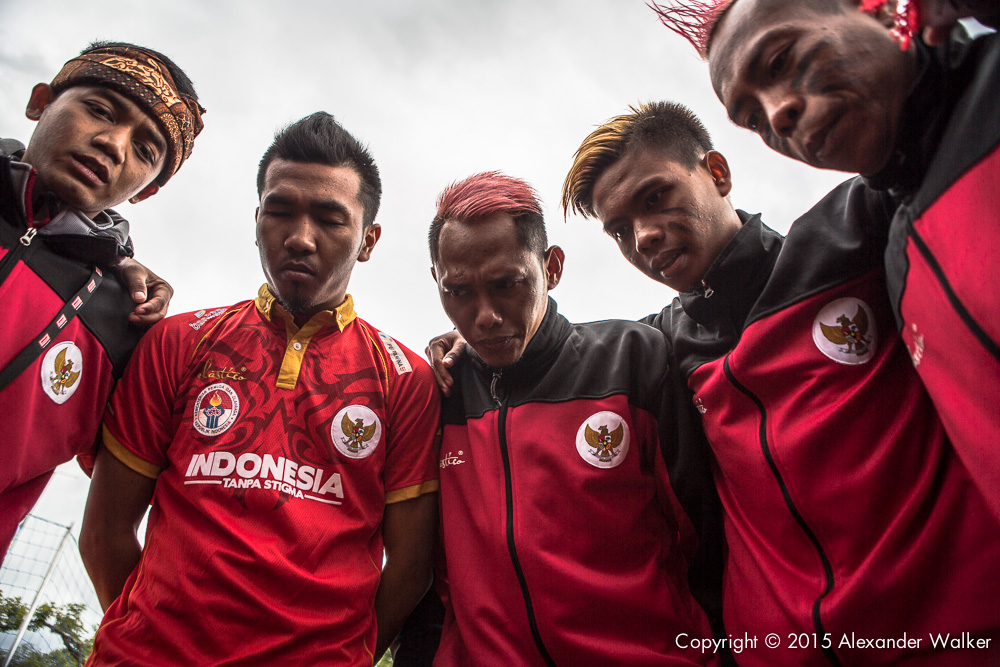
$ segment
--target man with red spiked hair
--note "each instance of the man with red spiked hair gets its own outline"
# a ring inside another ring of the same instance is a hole
[[[849,0],[740,0],[724,3],[676,3],[659,9],[663,22],[689,39],[708,60],[714,89],[734,122],[755,132],[775,151],[819,168],[861,173],[871,189],[889,191],[898,201],[885,252],[886,280],[898,326],[915,365],[960,456],[996,516],[1000,518],[1000,358],[1000,291],[994,286],[1000,267],[1000,41],[995,33],[972,40],[959,28],[949,42],[932,49],[915,37],[921,25],[937,26],[943,15],[968,14],[995,26],[1000,10],[997,0],[964,2],[924,1],[889,3],[863,2],[861,8],[877,11],[875,16],[857,11],[858,2]]]
[[[632,322],[608,321],[573,325],[560,315],[548,292],[560,282],[565,254],[558,246],[548,247],[541,207],[532,188],[522,181],[491,171],[455,183],[442,193],[429,235],[432,270],[444,309],[468,344],[469,353],[452,368],[454,383],[443,406],[443,438],[440,454],[440,489],[445,570],[437,580],[447,610],[435,665],[631,665],[636,667],[719,664],[718,651],[728,640],[715,643],[707,614],[694,595],[704,599],[720,571],[704,564],[718,533],[718,508],[705,449],[678,446],[667,340],[655,328]]]

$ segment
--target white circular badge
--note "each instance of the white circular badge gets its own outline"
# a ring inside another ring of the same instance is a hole
[[[40,371],[41,385],[44,393],[57,404],[63,404],[73,395],[79,386],[83,370],[81,350],[72,342],[59,342],[49,349],[42,360]]]
[[[240,409],[240,401],[234,389],[225,383],[215,383],[202,390],[195,401],[193,411],[193,425],[196,430],[203,435],[211,437],[217,436],[229,429],[237,419]]]
[[[576,438],[576,446],[581,457],[588,463],[596,467],[604,469],[618,467],[624,460],[630,447],[630,431],[628,425],[623,418],[614,412],[604,411],[594,414],[585,420],[578,430]]]
[[[372,455],[381,440],[382,430],[381,422],[375,413],[367,406],[359,405],[349,405],[338,412],[335,416],[331,425],[331,438],[336,449],[346,456],[353,459],[362,459]]]
[[[873,356],[877,346],[877,328],[872,311],[868,305],[859,299],[851,297],[845,297],[834,301],[826,305],[819,313],[814,321],[812,334],[814,342],[819,350],[827,357],[839,363],[851,365],[866,364]]]

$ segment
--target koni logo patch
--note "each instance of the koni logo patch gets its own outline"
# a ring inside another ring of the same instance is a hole
[[[225,383],[215,383],[203,389],[196,399],[193,410],[193,426],[201,434],[210,437],[218,436],[230,428],[238,418],[240,410],[240,403],[239,398],[234,389]]]

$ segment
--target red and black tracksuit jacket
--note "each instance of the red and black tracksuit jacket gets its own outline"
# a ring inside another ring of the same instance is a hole
[[[707,449],[679,450],[668,373],[668,345],[660,331],[639,323],[613,321],[572,325],[559,315],[551,298],[543,321],[518,363],[502,369],[491,369],[472,353],[455,367],[452,397],[444,401],[440,485],[446,580],[438,579],[448,609],[435,665],[670,665],[717,664],[719,656],[690,648],[693,639],[713,636],[708,619],[691,590],[704,601],[718,590],[721,566],[718,498],[713,487]],[[612,445],[601,462],[587,438],[597,438],[603,426]]]
[[[1000,37],[994,34],[966,43],[957,41],[932,51],[920,49],[921,75],[909,98],[894,159],[885,171],[871,179],[872,186],[889,188],[904,199],[893,220],[886,254],[887,280],[893,307],[912,362],[928,390],[957,451],[995,515],[1000,519],[1000,287],[997,282],[1000,275]]]
[[[121,224],[112,229],[124,235],[90,236],[37,234],[26,240],[27,223],[24,201],[32,196],[30,182],[25,195],[15,189],[8,156],[0,156],[0,377],[0,412],[5,418],[0,442],[0,555],[6,552],[20,522],[36,502],[54,469],[77,455],[92,453],[107,400],[142,332],[126,320],[134,305],[125,288],[113,277],[95,268],[99,264],[112,264],[119,255],[132,255],[126,244],[127,225]],[[70,341],[80,353],[79,361],[72,370],[80,373],[62,396],[57,395],[50,380],[60,369],[46,367],[46,350]]]
[[[757,637],[757,645],[735,656],[740,665],[984,665],[1000,652],[1000,527],[955,452],[896,330],[883,267],[886,223],[879,228],[870,221],[890,219],[893,202],[854,179],[839,186],[792,226],[787,239],[741,211],[743,226],[709,269],[702,289],[682,295],[654,319],[672,337],[679,367],[692,393],[715,458],[715,478],[723,506],[728,554],[724,578],[724,622],[728,635]],[[990,639],[989,649],[935,649],[930,634]],[[921,642],[876,648],[866,640],[905,638]],[[775,633],[780,648],[765,647],[765,636]]]

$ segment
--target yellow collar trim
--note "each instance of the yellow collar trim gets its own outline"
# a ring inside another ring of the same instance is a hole
[[[315,314],[303,327],[316,331],[323,325],[336,324],[341,332],[357,317],[352,296],[347,294],[344,302],[335,309],[322,311]],[[255,303],[258,310],[267,320],[274,321],[279,319],[285,322],[287,329],[293,333],[297,333],[299,329],[294,322],[294,318],[277,300],[266,283],[260,287]]]

